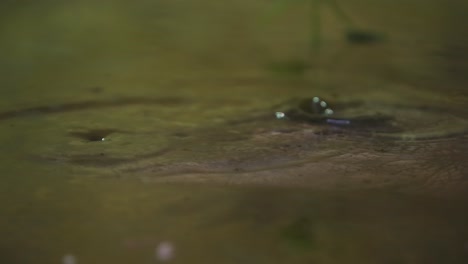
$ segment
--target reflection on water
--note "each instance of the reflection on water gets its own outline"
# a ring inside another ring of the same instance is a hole
[[[0,48],[4,53],[0,67],[2,94],[0,101],[0,214],[0,262],[5,263],[337,263],[466,263],[468,259],[467,168],[468,141],[466,59],[468,39],[463,35],[467,5],[454,1],[406,1],[407,9],[394,1],[278,1],[276,6],[266,1],[213,2],[209,1],[100,1],[20,3],[1,2]]]

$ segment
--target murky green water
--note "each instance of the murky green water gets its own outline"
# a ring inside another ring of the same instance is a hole
[[[464,263],[468,262],[467,166],[468,142],[467,39],[464,28],[467,5],[458,1],[385,1],[356,0],[339,2],[323,1],[317,13],[313,1],[285,1],[276,5],[268,1],[209,2],[205,1],[60,1],[20,3],[8,1],[1,2],[0,121],[0,262],[5,263],[246,263]],[[318,96],[327,101],[335,113],[327,117],[304,99]],[[285,119],[275,119],[275,112],[285,113]]]

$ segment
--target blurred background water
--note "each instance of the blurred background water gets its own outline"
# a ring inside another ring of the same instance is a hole
[[[468,262],[467,158],[468,42],[466,31],[468,4],[460,0],[353,1],[165,1],[1,1],[0,6],[0,94],[0,263],[308,263],[464,263]],[[323,124],[275,119],[274,112],[297,108],[296,98],[328,98],[338,106],[360,101],[364,109],[346,108],[344,114],[391,114],[402,131],[390,136],[363,132],[362,126],[351,132]]]

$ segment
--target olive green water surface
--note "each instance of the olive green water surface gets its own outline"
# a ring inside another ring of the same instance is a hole
[[[346,27],[326,3],[321,11],[321,46],[310,48],[311,1],[284,1],[284,5],[274,9],[269,1],[50,1],[23,3],[1,2],[0,121],[0,263],[145,263],[164,262],[156,251],[163,242],[173,247],[170,263],[464,263],[468,262],[467,165],[467,106],[468,38],[464,35],[468,5],[455,1],[383,1],[357,0],[337,2],[359,28],[379,33],[379,42],[344,39]],[[333,117],[351,120],[353,126],[328,125],[325,117],[301,109],[304,98],[321,96],[336,110]],[[286,112],[287,119],[275,119],[276,111]]]

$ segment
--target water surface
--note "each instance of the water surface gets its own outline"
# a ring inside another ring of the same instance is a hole
[[[232,3],[201,1],[111,1],[76,1],[25,3],[2,2],[0,85],[3,94],[0,100],[0,235],[1,263],[146,263],[163,262],[157,246],[166,245],[173,247],[172,263],[464,263],[468,260],[467,197],[467,78],[467,40],[463,27],[468,6],[457,1],[406,1],[405,5],[391,1],[354,0],[337,4],[349,15],[357,29],[376,33],[376,40],[346,39],[346,26],[327,5],[321,12],[321,46],[311,48],[309,2],[293,1],[274,9],[268,1],[239,1]],[[302,99],[320,96],[336,110],[333,117],[350,119],[353,125],[344,127],[324,122],[323,116],[294,116]],[[288,119],[275,119],[276,111],[287,113]]]

